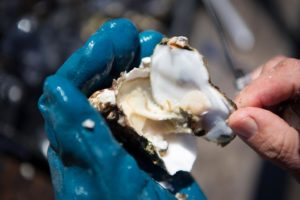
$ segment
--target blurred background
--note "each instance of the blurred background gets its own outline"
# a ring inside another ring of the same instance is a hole
[[[241,85],[235,81],[244,74],[249,72],[272,57],[280,54],[300,58],[300,0],[155,0],[11,0],[7,1],[1,0],[0,5],[0,200],[46,200],[54,199],[48,167],[45,155],[48,143],[44,133],[43,121],[37,109],[37,101],[42,92],[42,86],[44,78],[55,71],[74,50],[81,46],[88,37],[106,20],[118,17],[125,17],[134,21],[140,30],[153,29],[160,31],[167,36],[182,35],[190,37],[190,44],[195,47],[207,58],[213,82],[220,87],[229,96],[233,98]],[[262,160],[248,147],[237,138],[230,144],[223,149],[198,138],[199,157],[194,167],[193,175],[201,186],[209,199],[252,200],[268,199],[279,200],[300,200],[300,187],[288,174],[267,162]]]

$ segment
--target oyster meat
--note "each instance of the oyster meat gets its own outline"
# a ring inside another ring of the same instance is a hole
[[[196,147],[195,136],[201,136],[210,141],[214,142],[223,146],[230,142],[235,137],[232,131],[227,125],[226,121],[231,112],[235,109],[235,105],[211,83],[203,56],[195,49],[189,46],[187,38],[181,36],[163,39],[161,43],[157,45],[152,56],[143,58],[140,66],[128,72],[123,72],[117,80],[114,80],[112,87],[97,91],[89,98],[90,103],[103,114],[113,129],[119,128],[112,132],[122,132],[118,134],[122,142],[134,141],[136,148],[146,152],[154,165],[157,165],[172,175],[179,171],[190,171],[196,158]],[[131,143],[131,151],[135,151],[134,148]]]

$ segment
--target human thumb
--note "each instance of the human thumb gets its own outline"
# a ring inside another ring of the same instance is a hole
[[[271,161],[288,170],[294,174],[299,181],[300,179],[300,155],[299,157],[300,143],[299,134],[297,130],[288,125],[285,121],[278,116],[271,112],[260,108],[252,107],[247,107],[245,108],[241,108],[236,111],[230,116],[229,120],[229,124],[236,134],[254,150],[265,158]]]

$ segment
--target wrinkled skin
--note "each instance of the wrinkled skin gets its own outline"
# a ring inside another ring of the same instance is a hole
[[[48,151],[48,157],[55,194],[57,200],[76,199],[87,199],[91,200],[98,199],[104,200],[121,199],[175,199],[176,192],[182,192],[188,195],[188,199],[205,199],[201,190],[189,174],[175,177],[170,182],[174,189],[170,190],[164,189],[144,172],[140,169],[135,161],[119,144],[113,137],[109,128],[100,114],[90,106],[87,96],[97,89],[110,85],[112,80],[121,72],[138,65],[142,57],[151,55],[154,47],[161,40],[162,35],[154,31],[148,31],[138,34],[137,28],[129,21],[124,19],[110,20],[102,25],[97,32],[90,37],[83,47],[77,50],[61,67],[56,73],[46,79],[43,94],[39,101],[39,108],[45,120],[45,125],[50,144]],[[81,123],[88,119],[93,121],[95,126],[86,127]],[[189,184],[181,184],[183,182]]]
[[[258,68],[252,75],[252,82],[240,92],[236,99],[236,103],[239,108],[229,117],[229,124],[238,136],[254,150],[264,158],[278,165],[289,172],[300,182],[300,119],[300,109],[299,105],[300,93],[300,60],[281,56],[277,56]],[[283,114],[285,109],[292,110],[297,116],[287,118],[287,115]]]

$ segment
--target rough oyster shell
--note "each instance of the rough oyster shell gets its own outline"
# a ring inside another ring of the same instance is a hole
[[[174,37],[170,39],[165,39],[156,47],[152,56],[144,58],[139,68],[135,68],[128,72],[124,72],[113,84],[111,88],[98,91],[93,94],[89,99],[92,105],[105,116],[114,132],[120,132],[117,137],[123,143],[131,143],[127,146],[133,152],[138,149],[151,156],[145,156],[155,164],[166,170],[170,175],[174,175],[177,171],[190,171],[196,158],[196,145],[194,135],[203,136],[208,140],[224,145],[231,141],[234,137],[232,130],[226,125],[226,120],[229,115],[235,108],[234,104],[221,93],[216,87],[211,84],[203,57],[199,52],[189,46],[185,37]]]

